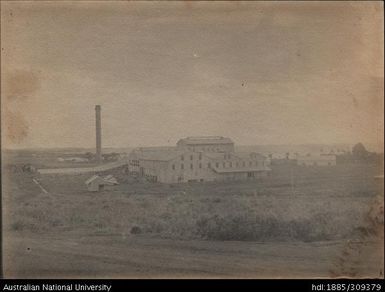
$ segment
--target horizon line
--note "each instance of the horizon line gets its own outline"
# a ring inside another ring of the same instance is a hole
[[[366,145],[370,145],[374,146],[376,144],[367,144],[360,142],[356,142],[354,143],[308,143],[290,144],[292,143],[282,144],[239,144],[234,147],[239,147],[262,146],[339,146],[337,145],[344,146],[351,146],[356,144],[361,143],[365,146]],[[95,146],[58,146],[56,147],[25,147],[17,148],[19,147],[12,148],[14,147],[3,148],[2,151],[11,150],[44,150],[67,149],[95,149]],[[106,146],[101,149],[115,149],[127,148],[150,147],[176,147],[176,145],[137,145],[135,146]]]

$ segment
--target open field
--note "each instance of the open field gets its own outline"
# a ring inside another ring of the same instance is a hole
[[[172,185],[134,182],[118,170],[113,173],[121,183],[114,190],[97,193],[88,193],[83,182],[91,175],[67,175],[5,174],[3,191],[6,261],[4,274],[14,277],[48,277],[52,276],[107,277],[165,277],[171,275],[179,277],[328,277],[343,276],[362,277],[366,276],[383,277],[383,182],[373,178],[383,171],[381,167],[369,165],[345,166],[330,167],[301,167],[273,169],[271,176],[262,181],[197,183]],[[48,193],[45,193],[31,181],[34,177]]]

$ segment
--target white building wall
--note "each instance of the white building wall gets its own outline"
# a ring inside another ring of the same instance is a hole
[[[235,180],[254,179],[263,176],[263,172],[259,173],[255,172],[252,177],[248,177],[247,169],[259,168],[263,168],[265,161],[264,157],[258,156],[246,158],[240,158],[235,155],[223,154],[223,157],[219,157],[215,159],[207,156],[203,153],[193,152],[186,152],[177,156],[173,159],[168,161],[144,160],[140,160],[140,167],[143,168],[144,175],[150,177],[156,177],[157,182],[172,183],[195,181]],[[234,170],[234,172],[226,173],[222,173],[215,171],[215,169],[222,170]],[[246,172],[238,172],[244,168]]]
[[[192,152],[186,152],[183,156],[183,160],[181,155],[170,161],[168,163],[164,178],[169,182],[177,182],[200,181],[212,181],[215,179],[216,175],[212,168],[212,162],[206,157],[202,153]]]

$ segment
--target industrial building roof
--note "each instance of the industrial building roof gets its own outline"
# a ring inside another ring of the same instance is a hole
[[[171,150],[150,150],[142,151],[138,150],[133,154],[136,155],[138,159],[148,160],[161,161],[168,161],[184,153],[185,153],[185,151]]]
[[[179,140],[177,144],[182,143],[189,145],[198,145],[205,144],[203,145],[220,144],[233,144],[233,141],[229,138],[224,137],[220,136],[199,136],[195,137],[190,137],[184,138]]]

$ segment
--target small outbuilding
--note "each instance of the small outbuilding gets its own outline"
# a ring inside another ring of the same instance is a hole
[[[115,182],[111,180],[107,180],[97,175],[94,175],[85,182],[85,183],[87,187],[88,191],[96,192],[104,190],[111,186],[118,184],[115,178],[116,184]]]
[[[108,175],[104,177],[104,180],[114,185],[118,185],[119,184],[115,177],[112,175]]]

